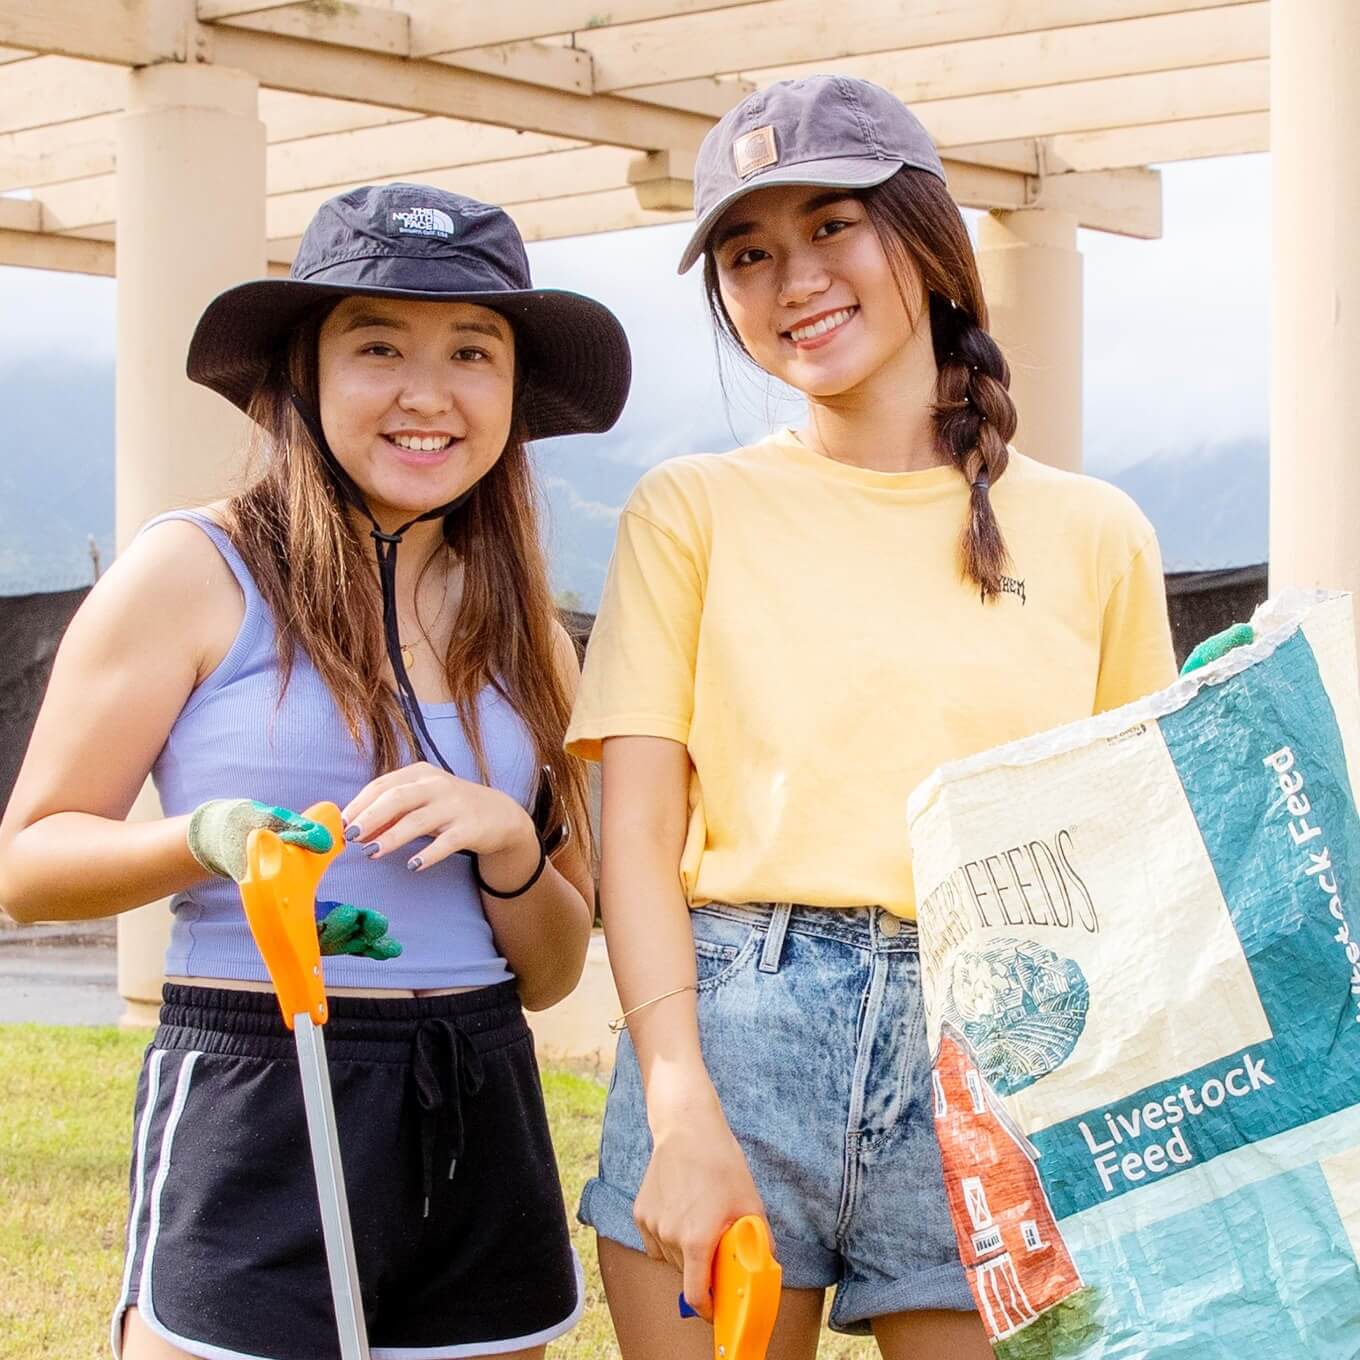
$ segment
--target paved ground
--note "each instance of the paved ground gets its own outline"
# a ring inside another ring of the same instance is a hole
[[[56,1024],[115,1024],[123,1008],[116,989],[115,924],[110,920],[64,924],[21,926],[0,923],[0,1023],[31,1021]]]
[[[0,915],[0,1024],[22,1022],[81,1025],[117,1024],[126,1009],[116,990],[116,929],[113,919],[19,927]],[[583,979],[571,996],[551,1009],[528,1015],[540,1058],[599,1074],[612,1069],[615,1041],[607,1023],[620,1011],[601,934],[595,933],[590,943]]]

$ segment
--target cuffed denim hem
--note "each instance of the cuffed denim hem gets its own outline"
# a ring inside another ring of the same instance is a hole
[[[828,1324],[833,1331],[851,1335],[867,1335],[871,1333],[870,1319],[898,1313],[931,1310],[975,1312],[976,1306],[961,1264],[917,1270],[896,1280],[872,1281],[854,1279],[843,1282],[836,1293]]]
[[[597,1177],[586,1182],[576,1216],[580,1222],[594,1229],[599,1235],[636,1251],[643,1251],[643,1243],[632,1214],[633,1202],[626,1194]],[[817,1245],[790,1239],[786,1234],[776,1244],[776,1255],[782,1270],[782,1286],[791,1289],[824,1289],[833,1286],[837,1279],[837,1260],[835,1254]]]

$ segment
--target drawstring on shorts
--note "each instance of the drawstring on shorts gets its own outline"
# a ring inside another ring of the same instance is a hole
[[[433,1191],[436,1144],[442,1131],[449,1158],[448,1179],[452,1179],[464,1146],[464,1098],[476,1095],[484,1083],[484,1066],[469,1036],[454,1020],[444,1017],[424,1018],[417,1026],[413,1042],[412,1069],[421,1116],[421,1141],[423,1216],[428,1219]]]

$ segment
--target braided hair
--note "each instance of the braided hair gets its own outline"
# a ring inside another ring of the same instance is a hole
[[[978,585],[985,600],[999,593],[1001,575],[1008,562],[1008,553],[990,501],[990,487],[1006,470],[1009,456],[1008,443],[1018,422],[1009,391],[1009,369],[997,344],[965,306],[930,293],[931,324],[938,374],[934,420],[937,446],[953,460],[971,486],[969,514],[960,545],[964,575]]]
[[[904,300],[912,295],[912,270],[918,272],[928,300],[933,348],[938,372],[934,418],[937,449],[952,460],[971,487],[969,511],[959,546],[963,575],[978,585],[984,602],[999,595],[1008,553],[990,501],[990,489],[1005,472],[1018,417],[1009,393],[1010,371],[999,347],[987,330],[987,310],[970,238],[958,207],[938,177],[926,172],[905,167],[881,184],[861,192],[860,198],[890,262]]]
[[[914,295],[917,274],[928,300],[933,349],[938,372],[934,418],[935,446],[957,467],[970,486],[969,511],[960,539],[961,574],[978,586],[984,602],[998,596],[1009,555],[990,500],[990,489],[1005,472],[1018,417],[1009,392],[1010,371],[999,347],[987,330],[987,311],[969,234],[956,203],[935,174],[905,167],[880,184],[852,194],[862,202],[892,268],[905,302]],[[712,250],[704,251],[705,290],[720,335],[745,351],[723,304]]]

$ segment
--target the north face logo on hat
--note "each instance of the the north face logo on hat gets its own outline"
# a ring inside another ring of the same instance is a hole
[[[441,209],[428,207],[416,207],[403,210],[390,210],[388,218],[388,230],[396,234],[450,239],[454,235],[455,225],[452,217]]]
[[[779,159],[773,125],[766,125],[750,132],[737,139],[733,145],[733,153],[736,170],[739,176],[744,179],[759,170],[775,164]]]

